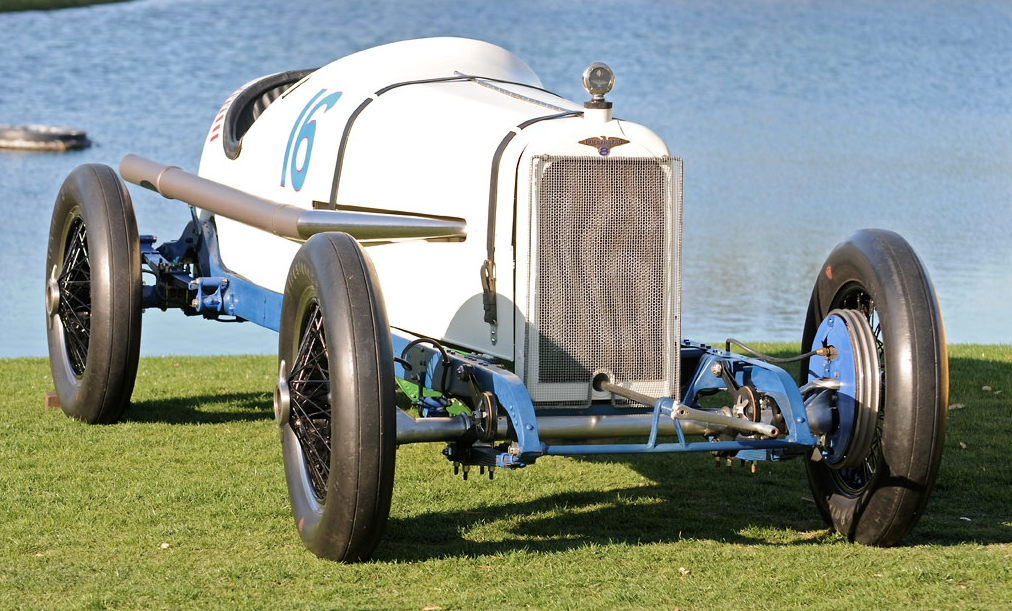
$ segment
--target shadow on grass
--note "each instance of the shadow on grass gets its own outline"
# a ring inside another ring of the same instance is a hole
[[[812,500],[800,459],[776,465],[761,463],[756,475],[736,467],[730,475],[706,456],[627,456],[581,459],[587,462],[620,462],[645,477],[643,485],[616,490],[565,492],[517,502],[495,502],[476,508],[429,511],[406,517],[392,516],[375,558],[380,561],[419,561],[436,558],[484,556],[523,550],[552,553],[596,545],[666,543],[687,539],[747,545],[802,545],[839,541],[823,523]],[[1012,429],[1012,363],[960,357],[950,359],[951,403],[964,406],[949,413],[949,425],[939,477],[925,513],[902,545],[1012,544],[1012,471],[1007,460],[1009,433]],[[199,424],[272,419],[271,396],[265,392],[202,395],[135,402],[126,414],[126,421]],[[530,469],[551,469],[552,464],[537,464]],[[505,477],[526,477],[524,470]]]
[[[622,462],[645,477],[646,485],[618,490],[563,493],[519,503],[499,503],[472,510],[427,512],[414,517],[391,518],[377,560],[423,560],[442,557],[489,555],[524,550],[552,553],[593,545],[677,542],[683,538],[739,544],[796,545],[839,540],[822,521],[810,495],[802,459],[774,465],[761,463],[756,476],[736,467],[731,474],[716,468],[707,456],[622,456],[614,458],[585,458],[580,460]],[[1008,437],[1012,427],[1012,364],[959,357],[950,359],[950,407],[947,435],[940,472],[923,516],[901,545],[905,546],[978,544],[993,545],[1012,543],[1012,469],[1008,461]]]
[[[122,420],[132,422],[178,424],[207,424],[248,421],[273,420],[274,416],[271,396],[264,392],[230,393],[151,400],[132,402]]]
[[[790,469],[796,484],[786,477],[766,478],[762,484],[748,484],[746,475],[717,473],[711,478],[681,479],[682,495],[674,495],[670,486],[659,483],[616,490],[560,493],[525,502],[496,504],[474,509],[429,512],[409,517],[391,517],[375,558],[379,561],[420,561],[450,557],[475,557],[517,552],[556,553],[595,545],[674,543],[683,540],[707,540],[725,544],[779,546],[807,545],[841,541],[822,521],[808,491],[802,469]],[[951,511],[951,496],[967,492],[949,488],[930,502],[926,514],[902,545],[1006,544],[1012,542],[1012,528],[983,520],[967,522]],[[1007,507],[981,507],[982,511],[1009,513]]]
[[[1003,362],[959,356],[950,358],[950,396],[947,433],[939,475],[925,515],[907,543],[926,544],[953,544],[967,542],[990,544],[1012,542],[1012,468],[1008,460],[1009,436],[1012,432],[1012,361]]]
[[[586,491],[555,494],[527,502],[496,505],[470,510],[426,513],[408,518],[391,518],[377,555],[376,560],[417,561],[458,556],[482,556],[521,551],[544,553],[560,552],[596,545],[673,543],[683,539],[716,541],[724,543],[789,545],[812,544],[835,538],[820,522],[813,504],[780,516],[752,513],[750,499],[746,499],[729,484],[699,487],[684,481],[685,496],[673,497],[671,488],[660,483],[603,492]],[[486,529],[493,535],[484,541]]]

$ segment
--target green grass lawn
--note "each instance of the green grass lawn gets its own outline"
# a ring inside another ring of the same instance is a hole
[[[1007,461],[1012,422],[1012,347],[952,346],[950,350],[952,391],[949,427],[941,474],[925,516],[901,548],[879,549],[850,544],[825,529],[810,498],[802,463],[760,464],[758,470],[717,468],[709,455],[619,457],[612,459],[545,458],[529,468],[463,482],[439,454],[439,443],[399,448],[393,507],[385,536],[372,562],[345,566],[320,560],[304,549],[291,520],[271,399],[276,363],[272,357],[142,358],[132,405],[123,423],[89,427],[43,407],[43,394],[52,384],[46,360],[0,360],[0,609],[242,608],[247,609],[681,609],[1012,609],[1012,472]]]

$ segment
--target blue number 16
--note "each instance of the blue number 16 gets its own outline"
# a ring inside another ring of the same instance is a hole
[[[301,189],[304,183],[310,160],[316,128],[316,121],[313,116],[322,108],[324,113],[332,107],[341,96],[341,92],[335,92],[320,99],[326,93],[326,89],[321,89],[305,106],[293,125],[285,153],[281,179],[281,186],[286,186],[286,178],[290,177],[292,187],[297,191]],[[299,161],[300,152],[305,147],[305,152],[300,166]]]

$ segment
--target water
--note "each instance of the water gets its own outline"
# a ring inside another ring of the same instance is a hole
[[[578,76],[590,61],[607,61],[619,75],[612,98],[618,116],[651,126],[685,162],[684,331],[687,337],[712,342],[731,335],[745,339],[798,341],[813,280],[829,250],[855,228],[876,226],[896,230],[910,241],[932,274],[941,303],[949,342],[1012,343],[1012,6],[1002,1],[872,2],[600,1],[523,0],[509,3],[376,0],[361,3],[261,0],[254,7],[206,0],[140,0],[58,12],[0,13],[0,123],[42,123],[85,128],[96,145],[85,151],[61,154],[0,151],[0,357],[46,355],[43,297],[45,249],[52,203],[66,173],[82,162],[113,164],[131,152],[196,171],[202,140],[222,101],[241,83],[266,73],[320,65],[363,48],[406,38],[449,35],[486,39],[516,52],[534,68],[548,88],[573,99],[584,99]],[[250,324],[226,325],[185,318],[178,312],[149,312],[144,316],[143,354],[274,353],[277,335]],[[174,240],[189,217],[184,205],[132,188],[140,232]]]

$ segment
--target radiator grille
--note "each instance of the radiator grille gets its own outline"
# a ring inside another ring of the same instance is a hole
[[[586,402],[590,395],[589,384],[596,370],[611,370],[615,379],[645,393],[660,396],[673,394],[677,345],[677,235],[679,205],[680,161],[669,158],[540,157],[534,160],[532,170],[532,224],[527,343],[527,381],[535,402],[563,403]]]

